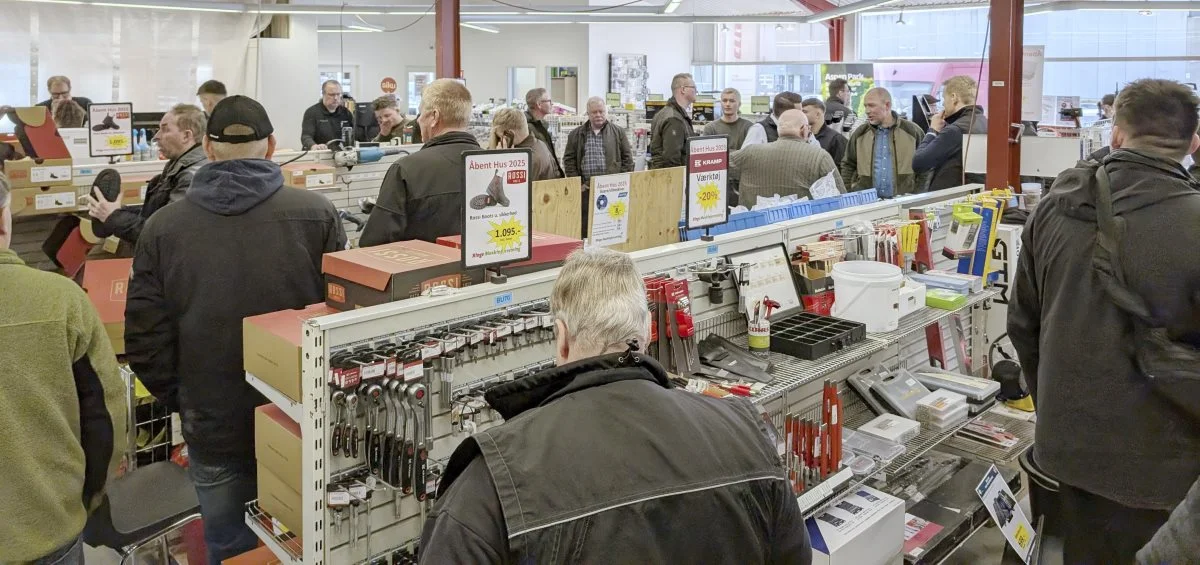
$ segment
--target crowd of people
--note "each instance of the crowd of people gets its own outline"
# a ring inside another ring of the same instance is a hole
[[[1181,161],[1200,148],[1196,93],[1170,80],[1141,80],[1126,86],[1113,102],[1112,152],[1062,173],[1026,226],[1008,329],[1039,410],[1034,461],[1061,483],[1059,520],[1068,563],[1183,563],[1199,554],[1196,516],[1200,508],[1200,434],[1194,411],[1152,382],[1137,362],[1147,330],[1162,340],[1200,348],[1200,270],[1186,257],[1200,240],[1200,187]],[[762,419],[748,403],[672,393],[664,370],[643,353],[649,317],[640,275],[628,255],[592,249],[569,258],[550,297],[558,367],[493,390],[509,423],[487,431],[487,444],[469,438],[456,452],[423,535],[423,562],[502,562],[516,555],[570,548],[578,559],[623,561],[654,554],[671,561],[810,563],[808,534]],[[121,176],[107,171],[97,176],[88,211],[99,233],[116,235],[133,249],[124,338],[129,364],[154,397],[180,415],[212,564],[249,550],[259,543],[243,521],[244,505],[256,496],[252,410],[267,401],[243,379],[240,329],[243,318],[322,301],[321,256],[348,245],[341,221],[329,200],[308,191],[284,190],[272,123],[261,104],[210,80],[197,93],[204,107],[177,105],[164,115],[157,138],[168,161],[137,209],[104,199]],[[9,183],[0,176],[0,366],[17,367],[25,398],[42,398],[36,406],[12,402],[0,417],[7,430],[31,430],[70,449],[27,449],[25,434],[0,436],[0,465],[6,480],[0,498],[12,512],[0,525],[0,561],[80,562],[80,532],[117,466],[126,425],[124,389],[106,332],[82,291],[67,279],[27,268],[10,248],[12,230]],[[721,92],[722,115],[702,131],[730,137],[732,172],[745,206],[771,194],[805,194],[819,179],[829,177],[839,191],[873,188],[888,197],[961,184],[962,136],[987,128],[972,78],[955,76],[943,84],[944,106],[925,131],[894,111],[889,91],[874,87],[861,96],[865,122],[845,136],[840,125],[854,114],[845,82],[831,82],[829,100],[777,94],[770,116],[754,124],[739,115],[741,94],[733,88]],[[422,149],[390,165],[359,243],[363,246],[460,234],[462,228],[463,152],[481,148],[471,132],[472,95],[460,81],[439,79],[425,87],[418,115],[409,122],[388,97],[371,103],[382,142],[411,127],[425,137]],[[535,179],[632,172],[634,159],[624,130],[609,121],[601,98],[587,100],[588,121],[569,133],[561,164],[544,119],[552,110],[550,96],[541,88],[528,92],[528,111],[502,110],[495,114],[488,147],[530,149]],[[650,167],[679,166],[685,160],[697,84],[682,73],[671,81],[672,97],[652,121]],[[330,80],[304,118],[307,149],[318,149],[339,138],[347,116],[339,83]],[[606,465],[567,448],[586,443],[597,453],[617,453],[641,480],[607,489],[577,488],[600,482]],[[56,76],[48,83],[53,111],[72,101],[69,78]],[[506,523],[509,499],[536,501],[521,511],[522,525]],[[524,461],[501,477],[495,461]],[[1121,238],[1105,237],[1115,217]],[[681,460],[705,460],[709,465],[679,466]]]

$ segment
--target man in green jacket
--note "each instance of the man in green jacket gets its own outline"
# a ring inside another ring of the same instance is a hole
[[[682,166],[686,165],[687,139],[695,135],[691,114],[691,105],[696,101],[697,89],[693,76],[687,73],[681,73],[674,76],[671,83],[672,97],[666,106],[659,110],[652,121],[651,136],[649,147],[650,157],[649,169],[656,169]]]
[[[913,170],[912,163],[917,147],[925,133],[914,123],[902,118],[892,110],[892,97],[886,89],[877,87],[867,91],[864,101],[868,124],[857,128],[851,135],[844,159],[839,167],[847,192],[876,188],[880,198],[888,198],[923,191],[929,173],[919,174]]]
[[[127,433],[123,384],[112,347],[94,308],[82,290],[66,277],[27,267],[9,247],[12,234],[10,185],[0,172],[0,368],[0,474],[0,506],[6,515],[0,519],[0,562],[83,563],[81,533],[91,511],[100,503],[108,479],[114,473],[123,453],[115,447]]]

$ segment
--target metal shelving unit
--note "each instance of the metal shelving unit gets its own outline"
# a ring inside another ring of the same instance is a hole
[[[247,371],[245,378],[248,383],[261,393],[269,400],[276,405],[294,421],[301,422],[304,408],[301,403],[292,400],[277,389]]]
[[[998,295],[1001,291],[994,289],[986,289],[980,292],[969,295],[965,305],[955,310],[944,310],[927,307],[901,319],[898,328],[890,332],[872,333],[867,334],[869,338],[888,342],[897,342],[902,339],[933,324],[937,323],[955,314],[965,312],[974,306],[982,304]]]
[[[294,534],[276,535],[271,525],[272,518],[263,512],[255,502],[248,504],[245,519],[247,525],[284,565],[300,565],[304,564],[302,543]]]

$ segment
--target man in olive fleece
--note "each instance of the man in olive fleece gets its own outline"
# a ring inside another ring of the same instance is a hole
[[[0,506],[6,514],[0,521],[0,563],[18,562],[83,564],[81,533],[91,511],[100,503],[107,482],[116,470],[122,454],[116,441],[126,435],[125,389],[109,338],[86,294],[68,278],[27,267],[9,247],[12,233],[10,188],[7,180],[0,172],[0,368],[0,464]]]

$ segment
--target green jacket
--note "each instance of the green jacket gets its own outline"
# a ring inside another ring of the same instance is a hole
[[[0,368],[0,483],[0,507],[5,512],[0,524],[0,562],[23,562],[38,559],[65,545],[80,534],[91,510],[99,503],[109,476],[113,475],[120,460],[127,431],[124,387],[110,341],[96,312],[83,291],[68,278],[26,267],[13,251],[0,248]]]
[[[686,165],[687,139],[695,135],[690,114],[685,110],[672,98],[665,107],[659,110],[652,121],[651,136],[649,146],[650,158],[649,169],[656,169],[682,166]]]
[[[895,123],[891,139],[892,145],[893,167],[896,177],[894,185],[896,195],[910,194],[924,189],[929,173],[916,173],[911,165],[918,145],[924,136],[924,132],[914,123],[901,117],[893,111]],[[841,175],[847,192],[874,188],[873,169],[874,149],[876,130],[880,127],[865,123],[856,128],[849,138],[845,156],[840,166]]]

